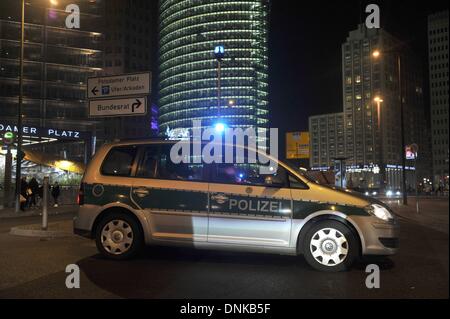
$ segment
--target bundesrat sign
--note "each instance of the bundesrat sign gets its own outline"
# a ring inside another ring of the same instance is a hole
[[[146,115],[147,106],[147,97],[141,98],[114,99],[108,100],[94,100],[89,102],[90,116],[93,117],[100,117],[123,116],[131,116]]]

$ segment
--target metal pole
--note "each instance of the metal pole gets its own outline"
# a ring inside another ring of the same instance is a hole
[[[47,230],[48,228],[48,200],[49,182],[49,178],[50,177],[46,176],[43,181],[43,190],[42,209],[42,230]]]
[[[221,62],[219,58],[218,61],[218,102],[218,119],[220,119],[221,115]]]
[[[378,129],[380,136],[379,145],[380,143],[380,164],[379,162],[380,168],[380,191],[382,191],[384,187],[385,183],[385,168],[383,158],[384,160],[383,151],[384,146],[383,143],[383,133],[381,129],[381,122],[382,124],[381,115],[381,103],[380,99],[377,103],[378,119]]]
[[[11,177],[12,171],[12,156],[9,144],[7,147],[7,153],[5,157],[5,165],[4,186],[4,207],[10,207],[11,203],[11,183],[12,175]]]
[[[21,0],[21,34],[20,47],[19,84],[19,101],[17,115],[17,128],[18,132],[17,137],[17,144],[16,167],[16,181],[15,204],[15,212],[18,213],[20,209],[21,168],[22,138],[22,115],[23,93],[23,75],[24,53],[24,34],[25,30],[24,26],[25,14],[25,0]]]
[[[403,93],[402,74],[401,69],[402,65],[400,52],[398,58],[398,67],[399,85],[400,101],[401,123],[401,151],[400,156],[401,154],[402,170],[402,177],[403,199],[403,205],[408,205],[407,185],[406,180],[406,167],[405,144],[405,139],[404,116],[404,108]]]
[[[415,177],[415,184],[416,202],[416,210],[418,214],[420,212],[419,207],[418,186],[417,175],[417,158],[415,155],[414,159]]]

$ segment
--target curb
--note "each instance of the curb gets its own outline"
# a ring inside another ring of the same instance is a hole
[[[32,229],[25,229],[18,227],[13,227],[10,231],[11,235],[27,237],[44,238],[66,238],[73,237],[76,236],[72,233],[61,231],[55,231]]]
[[[28,217],[33,217],[42,216],[42,211],[40,208],[39,210],[22,212],[18,213],[12,212],[2,212],[2,210],[0,210],[0,220],[3,219],[15,218]],[[55,216],[69,214],[76,213],[76,212],[78,208],[79,207],[70,205],[66,207],[62,206],[63,209],[58,211],[53,209],[48,211],[48,216]]]

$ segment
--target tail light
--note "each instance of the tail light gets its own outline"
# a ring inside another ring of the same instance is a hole
[[[81,184],[79,192],[77,198],[77,204],[80,205],[84,205],[84,184]]]

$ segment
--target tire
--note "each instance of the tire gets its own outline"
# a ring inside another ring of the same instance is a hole
[[[303,254],[308,264],[317,270],[327,272],[337,272],[349,270],[358,256],[359,249],[358,242],[352,230],[344,224],[340,222],[332,220],[324,220],[315,223],[308,229],[301,244]]]
[[[97,227],[95,237],[96,245],[99,252],[104,256],[110,259],[119,260],[124,260],[133,258],[141,251],[144,242],[141,228],[136,219],[126,214],[117,212],[109,214],[102,218]]]

